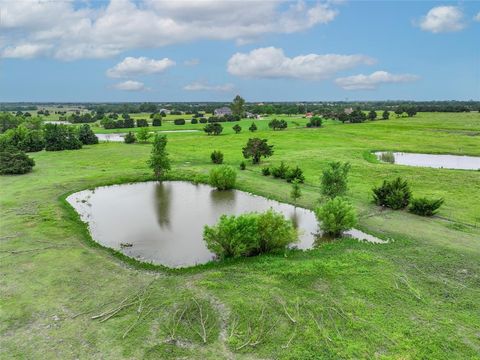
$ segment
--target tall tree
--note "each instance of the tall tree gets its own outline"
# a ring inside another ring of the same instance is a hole
[[[166,152],[167,138],[165,135],[161,135],[157,133],[154,138],[152,151],[148,164],[154,172],[154,176],[159,179],[171,168],[170,161],[167,151]]]
[[[242,117],[244,117],[245,109],[244,111],[245,100],[239,95],[237,95],[233,100],[232,104],[231,105],[232,114],[235,115]]]

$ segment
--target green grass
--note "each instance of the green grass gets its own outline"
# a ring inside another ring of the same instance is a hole
[[[0,358],[77,358],[214,359],[223,358],[336,359],[340,358],[433,359],[478,359],[480,348],[480,279],[480,172],[419,168],[380,163],[369,155],[372,150],[383,150],[480,155],[480,136],[471,135],[480,131],[480,114],[421,114],[415,117],[346,125],[330,122],[322,129],[289,128],[285,131],[271,132],[264,123],[255,136],[268,138],[275,147],[274,156],[259,166],[248,165],[247,170],[238,172],[238,188],[287,202],[291,186],[282,181],[260,175],[261,166],[277,164],[283,160],[304,169],[306,178],[300,205],[313,208],[319,195],[319,175],[329,160],[351,161],[352,167],[348,195],[359,212],[361,230],[395,240],[386,245],[363,244],[348,239],[324,244],[309,252],[290,251],[284,254],[230,261],[177,271],[143,268],[91,243],[85,227],[61,199],[68,193],[105,184],[149,180],[150,172],[145,163],[150,151],[149,144],[106,143],[87,147],[78,151],[32,153],[37,165],[29,175],[0,177],[0,268],[2,273],[0,307]],[[211,167],[209,155],[215,149],[224,152],[226,163],[236,167],[242,161],[241,148],[252,134],[227,131],[217,138],[200,133],[168,135],[175,177],[205,176]],[[415,196],[444,197],[445,203],[437,218],[423,218],[404,212],[381,211],[371,204],[371,187],[383,179],[403,175],[410,183]],[[137,294],[136,302],[105,322],[90,318],[118,305],[121,301]],[[200,308],[204,317],[206,343],[202,338]]]

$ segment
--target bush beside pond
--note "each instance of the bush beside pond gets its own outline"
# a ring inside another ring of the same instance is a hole
[[[209,176],[209,182],[211,186],[215,187],[219,190],[226,190],[231,189],[235,186],[236,180],[236,173],[234,169],[226,165],[222,165],[222,166],[211,169]]]
[[[216,254],[219,258],[240,257],[246,257],[285,249],[290,244],[295,243],[298,239],[298,235],[291,221],[285,219],[284,216],[271,210],[264,213],[249,213],[236,216],[232,216],[222,215],[218,223],[213,226],[205,226],[203,237],[208,249]]]

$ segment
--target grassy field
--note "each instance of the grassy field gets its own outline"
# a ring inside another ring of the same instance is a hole
[[[0,177],[0,241],[1,247],[0,358],[134,359],[339,359],[377,358],[382,359],[480,359],[480,192],[480,172],[419,168],[377,163],[369,153],[374,150],[480,155],[480,114],[422,113],[411,119],[405,118],[355,124],[328,123],[321,129],[294,128],[292,121],[302,124],[300,119],[290,119],[289,130],[273,132],[267,129],[266,122],[256,121],[260,128],[256,136],[269,139],[276,153],[262,165],[277,164],[282,160],[305,169],[306,180],[300,205],[313,209],[319,196],[319,177],[327,162],[333,160],[351,161],[352,167],[348,195],[359,212],[361,229],[392,241],[386,245],[366,244],[347,239],[319,245],[317,249],[305,252],[297,251],[213,264],[177,271],[150,269],[123,261],[109,251],[93,245],[84,226],[62,200],[67,193],[106,184],[151,179],[146,163],[150,149],[148,144],[101,143],[78,151],[32,153],[37,165],[29,175]],[[237,167],[241,160],[241,148],[251,135],[246,129],[252,121],[242,121],[243,132],[237,135],[228,127],[220,137],[207,136],[203,133],[173,133],[168,136],[175,177],[205,176],[211,167],[209,156],[212,150],[223,150],[226,163]],[[383,211],[371,204],[371,186],[399,175],[408,179],[415,196],[443,197],[446,203],[436,218],[423,218],[404,212]],[[290,186],[282,181],[260,176],[260,166],[248,166],[246,171],[238,171],[238,188],[287,202]],[[109,318],[111,308],[119,311]]]

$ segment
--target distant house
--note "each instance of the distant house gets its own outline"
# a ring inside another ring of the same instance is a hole
[[[351,108],[345,108],[344,111],[345,114],[349,115],[353,112],[353,108],[349,107]]]
[[[222,107],[214,110],[214,114],[215,116],[219,116],[232,115],[232,112],[230,108],[228,107]]]
[[[308,112],[305,114],[305,118],[312,118],[313,117],[313,113],[312,112]]]
[[[254,114],[250,112],[246,112],[245,114],[246,118],[253,119],[259,119],[260,117],[260,115]]]
[[[160,109],[159,113],[165,113],[163,114],[167,115],[171,113],[171,111],[167,109]]]

